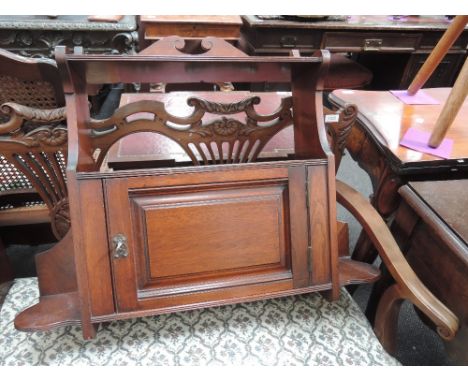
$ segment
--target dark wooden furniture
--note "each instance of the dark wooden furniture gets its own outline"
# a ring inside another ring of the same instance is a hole
[[[57,239],[62,238],[69,229],[67,190],[65,184],[65,171],[67,151],[67,131],[64,123],[66,115],[62,87],[56,64],[52,60],[25,58],[0,49],[0,227],[27,225],[42,223],[51,223],[52,231]],[[13,279],[14,273],[0,238],[0,288],[4,293]]]
[[[425,93],[440,101],[440,105],[406,105],[388,91],[366,91],[336,90],[329,97],[330,102],[339,108],[348,103],[355,104],[359,110],[357,120],[347,139],[347,148],[351,155],[366,172],[370,175],[374,191],[371,202],[384,217],[390,216],[396,209],[400,201],[397,191],[399,187],[410,179],[417,180],[452,177],[459,178],[465,177],[468,169],[468,132],[465,127],[468,119],[468,101],[465,102],[447,135],[448,139],[453,139],[454,143],[450,160],[415,151],[399,145],[401,139],[411,126],[430,134],[450,91],[449,87],[437,89],[424,89]]]
[[[411,181],[451,179],[464,179],[467,175],[468,143],[468,133],[465,128],[468,117],[468,100],[464,104],[446,137],[455,141],[450,159],[444,159],[412,150],[399,145],[399,142],[409,127],[416,127],[422,131],[431,132],[449,93],[450,88],[441,88],[423,90],[440,101],[440,105],[406,105],[388,92],[377,92],[336,90],[330,97],[331,102],[338,107],[351,102],[357,105],[359,112],[355,125],[350,131],[346,146],[350,154],[370,176],[373,188],[372,203],[381,216],[391,221],[402,200],[398,190],[401,186]],[[364,232],[360,237],[353,255],[354,259],[372,263],[377,253]],[[384,281],[375,289],[367,311],[368,318],[374,322],[379,302],[383,306],[389,302],[380,299],[390,283]],[[452,280],[441,262],[437,273],[439,284],[447,284]],[[427,273],[423,257],[412,264],[416,273],[422,277]],[[400,294],[396,298],[396,288],[392,289],[394,300],[405,298],[404,294]],[[387,328],[389,338],[394,336],[394,331]],[[466,305],[466,301],[458,300],[459,305]],[[447,259],[447,270],[452,266]],[[461,306],[453,310],[460,313]],[[451,184],[449,181],[441,184]],[[430,205],[433,199],[427,201]],[[439,291],[438,286],[433,291]],[[391,314],[389,309],[385,314]],[[391,319],[387,322],[397,322]],[[406,224],[413,224],[406,220]]]
[[[262,55],[287,54],[292,49],[297,49],[304,53],[309,53],[317,49],[326,49],[333,53],[350,52],[358,62],[372,71],[375,77],[368,89],[406,89],[450,23],[444,16],[411,16],[400,18],[393,18],[389,16],[354,16],[321,20],[262,19],[256,16],[242,16],[244,24],[242,30],[242,34],[250,54]],[[426,84],[427,87],[446,87],[452,85],[467,53],[468,28],[463,34],[458,38],[442,62]]]
[[[66,130],[61,124],[65,119],[64,96],[56,62],[46,59],[34,59],[21,57],[4,50],[0,50],[0,194],[0,226],[20,225],[51,222],[53,231],[59,240],[68,229],[68,222],[63,220],[67,214],[66,189],[63,178],[66,156]]]
[[[249,50],[246,46],[246,41],[240,38],[241,18],[237,16],[140,16],[139,22],[140,44],[140,54],[151,54],[154,49],[160,54],[171,54],[175,55],[190,54],[217,55],[217,56],[228,55],[246,56]],[[325,80],[324,90],[330,91],[335,89],[348,88],[362,88],[370,83],[372,79],[372,73],[364,67],[347,58],[341,54],[332,54],[329,72]],[[256,84],[252,90],[280,90],[278,84]],[[286,52],[281,52],[289,55],[291,51],[289,48]],[[222,44],[221,40],[229,42],[228,44]]]
[[[466,191],[468,187],[468,179],[453,180],[410,182],[399,190],[402,201],[396,213],[393,229],[400,246],[403,250],[408,261],[421,279],[435,295],[449,307],[460,319],[460,329],[453,341],[444,342],[448,353],[453,361],[459,364],[468,365],[468,225],[468,197]],[[382,297],[387,300],[386,306],[398,313],[399,297],[389,288]]]
[[[311,291],[330,290],[332,299],[338,297],[340,284],[338,266],[336,228],[334,217],[334,157],[322,146],[323,122],[314,116],[321,114],[321,94],[316,89],[323,60],[321,55],[313,58],[226,58],[138,56],[119,57],[64,55],[60,57],[63,72],[72,74],[72,82],[66,84],[70,153],[67,177],[70,194],[73,239],[70,234],[51,252],[55,258],[63,247],[74,248],[58,262],[50,261],[50,270],[57,267],[77,268],[67,278],[69,285],[63,285],[63,280],[39,275],[43,295],[40,303],[17,317],[16,326],[22,329],[45,329],[72,322],[81,322],[85,338],[94,336],[93,324],[114,319]],[[110,119],[92,122],[89,116],[86,90],[89,84],[129,82],[211,82],[228,81],[234,79],[247,82],[273,80],[293,83],[293,96],[284,98],[279,109],[268,115],[258,115],[253,107],[262,100],[254,96],[235,103],[213,103],[196,97],[187,101],[195,110],[187,117],[173,116],[160,102],[141,101],[119,108]],[[111,145],[126,135],[142,131],[152,131],[171,137],[183,147],[195,166],[119,172],[97,172]],[[297,160],[252,163],[273,132],[293,123],[292,106],[294,110]],[[206,112],[227,116],[206,125],[199,122]],[[304,92],[317,100],[312,109],[297,95]],[[249,122],[239,123],[228,116],[244,112]],[[139,112],[150,112],[153,120],[133,118]],[[314,242],[308,240],[310,223],[314,228]],[[357,275],[351,271],[352,277],[341,281],[348,284]],[[306,184],[314,184],[314,193],[307,191]],[[364,268],[370,278],[375,278],[375,273]],[[295,198],[288,197],[294,191]]]
[[[209,36],[223,39],[235,43],[240,39],[240,30],[242,23],[240,16],[234,15],[218,16],[198,15],[141,15],[138,22],[139,28],[139,32],[140,50],[163,37],[174,36],[179,36],[187,40],[193,38],[198,39]]]
[[[142,50],[139,54],[143,54],[174,55],[179,56],[189,54],[195,54],[206,57],[213,56],[225,56],[248,57],[246,53],[223,39],[215,37],[195,38],[187,39],[177,36],[170,36],[158,40]],[[325,77],[323,87],[325,92],[337,89],[362,88],[371,82],[372,78],[372,74],[369,70],[340,54],[332,54],[330,60],[330,65]],[[205,84],[169,84],[169,86],[158,86],[159,89],[167,92],[177,90],[206,90],[210,88],[213,90],[213,84],[203,83]],[[289,84],[277,84],[264,82],[260,84],[251,84],[251,90],[264,91],[291,91]],[[220,89],[225,91],[234,90],[234,85],[230,84],[217,84]],[[290,52],[291,54],[300,55],[299,51],[295,50]],[[238,87],[245,88],[245,84],[234,84]]]
[[[76,15],[61,15],[56,17],[20,15],[2,15],[0,19],[0,47],[20,55],[31,57],[44,57],[53,58],[54,49],[58,45],[64,45],[70,48],[81,45],[86,53],[112,53],[129,54],[136,51],[138,41],[136,16],[126,16],[117,22],[89,21],[88,16]]]
[[[260,57],[138,56],[117,57],[65,54],[63,49],[57,55],[65,86],[69,140],[69,163],[67,171],[72,229],[55,247],[39,257],[42,266],[38,268],[41,301],[15,318],[15,326],[22,330],[44,330],[73,323],[81,324],[85,339],[94,337],[97,323],[118,319],[317,291],[322,291],[331,299],[337,299],[342,285],[373,281],[379,276],[373,267],[338,256],[335,188],[339,199],[364,225],[401,286],[437,322],[445,336],[453,336],[457,328],[456,319],[420,282],[404,260],[383,221],[364,199],[346,185],[335,181],[334,157],[328,146],[322,111],[323,75],[329,63],[329,53],[319,51],[312,57]],[[199,98],[187,98],[193,112],[185,117],[172,114],[161,101],[142,100],[122,106],[107,120],[92,120],[89,115],[86,90],[89,84],[131,82],[233,82],[273,81],[291,83],[292,95],[283,97],[278,107],[267,114],[259,114],[255,107],[261,103],[262,93],[234,102],[222,102],[223,92],[215,102]],[[191,165],[111,171],[102,168],[107,152],[120,139],[139,132],[151,132],[164,135],[178,143],[191,160]],[[290,125],[294,125],[294,156],[286,160],[256,159],[273,134]],[[215,114],[214,121],[203,122],[205,114]],[[238,113],[243,115],[242,122],[234,118]]]

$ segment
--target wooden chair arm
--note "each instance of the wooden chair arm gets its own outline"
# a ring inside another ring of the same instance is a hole
[[[3,124],[0,124],[0,134],[10,133],[20,128],[25,120],[41,124],[47,124],[60,122],[66,120],[66,109],[65,107],[50,109],[40,109],[34,108],[11,102],[8,102],[1,105],[0,110],[2,114],[10,117],[8,121]]]
[[[408,263],[398,246],[388,227],[384,221],[368,200],[363,197],[360,193],[341,181],[336,180],[337,201],[353,214],[363,228],[378,251],[382,260],[396,282],[397,287],[393,288],[393,292],[398,291],[399,297],[410,301],[431,319],[437,327],[438,332],[441,337],[447,340],[453,339],[459,327],[459,322],[457,317],[438,299],[430,292],[417,276]]]

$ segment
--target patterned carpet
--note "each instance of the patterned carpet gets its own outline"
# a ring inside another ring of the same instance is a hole
[[[317,293],[221,307],[129,320],[116,321],[100,327],[97,337],[90,341],[83,341],[79,327],[69,327],[46,332],[27,333],[16,331],[13,326],[14,317],[21,310],[38,300],[37,278],[24,278],[16,280],[5,300],[0,312],[0,365],[399,365],[397,361],[385,352],[373,333],[371,328],[356,303],[344,289],[338,302],[329,303]]]

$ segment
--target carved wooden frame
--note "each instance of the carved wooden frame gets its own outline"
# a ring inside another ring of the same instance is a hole
[[[358,282],[373,282],[380,274],[371,266],[354,262],[348,258],[338,258],[336,223],[335,174],[334,157],[328,145],[323,115],[322,97],[323,81],[330,55],[323,51],[310,58],[298,57],[169,57],[148,56],[118,57],[65,55],[63,48],[57,55],[66,93],[69,148],[67,175],[69,184],[72,230],[55,248],[39,257],[40,303],[21,313],[15,320],[15,327],[24,330],[44,330],[73,323],[82,324],[84,338],[93,338],[99,322],[148,314],[173,311],[181,306],[162,308],[154,307],[144,310],[116,311],[113,284],[117,273],[133,266],[131,261],[115,263],[109,240],[101,240],[105,236],[112,236],[106,218],[105,187],[111,183],[125,189],[128,179],[134,179],[136,188],[154,187],[163,175],[171,188],[175,181],[200,186],[197,180],[202,173],[207,183],[217,185],[225,176],[221,171],[228,171],[230,181],[261,183],[268,179],[291,179],[291,193],[297,197],[292,214],[299,214],[295,235],[296,255],[291,259],[301,265],[297,276],[287,288],[268,293],[269,297],[323,290],[330,299],[338,298],[340,286]],[[87,106],[87,85],[102,82],[131,82],[198,81],[223,82],[233,80],[249,82],[271,81],[292,83],[292,96],[284,99],[279,109],[269,115],[258,115],[253,106],[259,102],[255,97],[231,104],[215,103],[193,98],[189,102],[195,109],[189,117],[172,116],[160,102],[138,102],[122,107],[109,119],[102,121],[91,120]],[[98,166],[110,146],[123,136],[140,131],[154,131],[174,138],[182,147],[214,141],[219,151],[204,158],[200,151],[191,153],[193,163],[200,166],[108,172],[98,172]],[[247,156],[236,156],[236,151],[228,149],[226,159],[222,145],[227,136],[232,141],[254,136],[262,146],[276,132],[290,123],[294,124],[295,156],[293,160],[262,163],[245,163],[259,155],[254,147]],[[337,134],[329,133],[341,151],[350,124],[355,116],[355,109],[349,106],[338,113],[347,117],[334,125]],[[226,116],[204,125],[200,120],[204,114],[232,114],[245,112],[245,124]],[[188,308],[199,307],[233,301],[226,297],[219,301],[197,302]],[[131,120],[130,116],[139,112],[150,112],[153,118]],[[240,295],[235,301],[245,301],[261,297],[254,295]],[[50,273],[57,274],[59,269],[67,271],[58,279],[49,277]],[[319,261],[311,268],[311,252]],[[120,197],[111,199],[119,205]],[[270,174],[258,179],[266,171]],[[117,218],[111,221],[125,223]],[[45,316],[44,311],[54,313]],[[92,202],[86,195],[92,195]]]
[[[66,118],[65,108],[60,108],[48,110],[32,108],[14,103],[6,103],[0,106],[1,113],[9,117],[8,121],[0,125],[0,146],[2,155],[22,173],[31,183],[36,191],[47,206],[50,214],[53,233],[59,239],[65,235],[70,226],[68,198],[65,176],[65,172],[67,152],[67,128],[62,123]],[[35,123],[32,127],[28,125],[29,121]]]
[[[62,238],[69,227],[67,192],[65,184],[65,171],[67,151],[67,130],[63,123],[66,118],[64,94],[57,66],[54,60],[25,58],[4,50],[0,48],[0,60],[1,76],[8,78],[7,82],[3,83],[1,98],[3,103],[0,107],[0,158],[3,162],[6,180],[13,170],[13,178],[19,180],[22,188],[9,190],[10,185],[5,185],[6,191],[2,191],[2,195],[9,205],[13,206],[26,204],[33,200],[36,204],[40,197],[46,205],[51,219],[53,232],[58,239]],[[22,211],[23,218],[17,222],[29,222],[27,211]],[[16,193],[14,201],[7,195]],[[45,222],[45,207],[41,212]],[[20,86],[20,91],[14,86]]]
[[[277,132],[292,124],[292,97],[283,98],[280,107],[270,115],[258,115],[253,106],[261,102],[260,97],[251,97],[235,103],[225,103],[213,102],[193,97],[187,100],[188,105],[195,107],[193,111],[188,117],[180,117],[170,114],[165,108],[163,103],[155,101],[139,101],[119,108],[110,119],[102,120],[91,120],[90,124],[93,148],[100,149],[96,162],[99,167],[110,147],[118,140],[129,134],[140,132],[152,132],[159,133],[177,142],[185,151],[195,165],[203,164],[242,163],[255,161],[265,145]],[[128,120],[136,112],[152,113],[154,118],[150,121],[146,118]],[[205,113],[209,113],[224,116],[206,124],[201,121]],[[223,115],[235,114],[245,112],[246,120],[244,124],[237,119],[227,118]]]

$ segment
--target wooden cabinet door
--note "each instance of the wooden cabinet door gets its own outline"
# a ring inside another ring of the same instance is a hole
[[[105,181],[106,206],[108,225],[109,245],[112,250],[112,267],[117,308],[119,312],[138,310],[174,311],[189,306],[198,307],[284,294],[294,288],[306,287],[310,280],[308,261],[309,242],[306,188],[307,167],[303,165],[290,166],[278,165],[274,166],[232,166],[227,169],[217,165],[211,169],[192,169],[184,173],[109,179]]]

